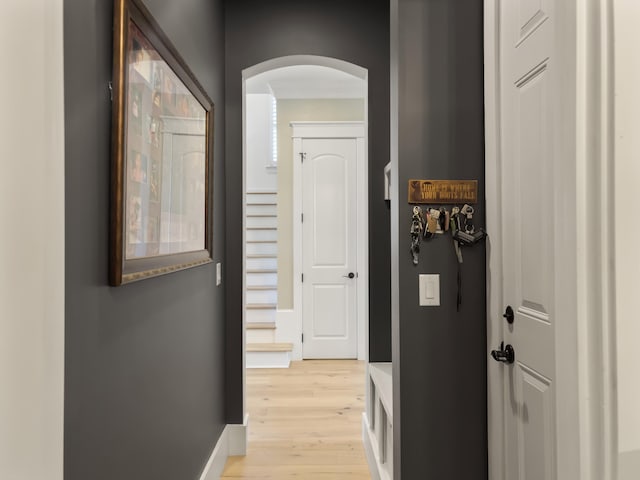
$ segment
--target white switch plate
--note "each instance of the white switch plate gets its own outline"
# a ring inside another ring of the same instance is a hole
[[[221,285],[222,281],[221,264],[222,263],[217,263],[216,266],[216,286],[217,286]]]
[[[419,274],[419,306],[440,306],[440,289],[439,274]]]

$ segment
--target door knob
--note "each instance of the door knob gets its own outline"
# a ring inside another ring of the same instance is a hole
[[[511,306],[507,306],[503,315],[503,316],[509,324],[513,324],[514,320],[514,312]]]
[[[499,350],[492,350],[491,353],[492,358],[497,361],[503,363],[510,364],[514,363],[515,359],[515,352],[512,346],[509,344],[505,347],[503,342],[502,342]]]
[[[346,278],[353,279],[355,276],[356,275],[352,272],[351,271],[348,275],[344,275],[343,278]]]

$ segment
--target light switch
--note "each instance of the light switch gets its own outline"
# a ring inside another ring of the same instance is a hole
[[[440,306],[440,301],[439,274],[419,274],[419,306]]]
[[[221,264],[222,263],[217,263],[216,266],[216,286],[217,286],[221,285],[222,281]]]

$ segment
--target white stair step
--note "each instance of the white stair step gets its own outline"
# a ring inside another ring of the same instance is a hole
[[[277,251],[278,251],[276,242],[262,243],[249,243],[249,241],[246,245],[246,251],[247,255],[261,254],[264,255],[273,255],[277,256]]]
[[[259,290],[253,290],[247,289],[246,294],[246,304],[261,304],[270,303],[277,304],[277,289]]]
[[[252,286],[269,285],[277,283],[277,273],[263,273],[248,273],[246,277],[246,286]]]
[[[247,269],[247,274],[272,274],[277,273],[277,269],[273,268],[256,268],[254,269]]]
[[[256,212],[250,213],[252,212],[247,212],[246,217],[249,218],[277,218],[277,213],[275,212]]]
[[[288,368],[290,364],[291,354],[294,346],[290,343],[281,343],[266,342],[262,343],[246,343],[246,368]]]
[[[254,310],[250,309],[245,311],[245,319],[247,323],[255,323],[266,322],[275,323],[277,316],[277,309],[259,310]]]
[[[247,330],[273,330],[277,327],[276,326],[275,322],[248,322],[245,326]]]
[[[246,230],[246,238],[247,242],[265,241],[272,242],[277,242],[277,238],[278,234],[277,230],[272,228],[263,228],[259,229],[254,228]]]
[[[246,352],[291,352],[293,349],[293,343],[248,343],[246,346]]]
[[[261,258],[246,258],[246,267],[248,271],[261,270],[270,270],[277,271],[277,258],[272,256],[273,257]]]
[[[289,368],[291,359],[291,352],[287,351],[252,351],[250,352],[246,352],[246,368]]]
[[[265,214],[270,215],[277,216],[277,204],[273,203],[266,203],[262,204],[258,203],[246,204],[246,216],[252,215],[256,215]]]
[[[273,309],[273,310],[277,309],[277,304],[275,303],[253,303],[249,304],[249,302],[246,306],[247,311],[248,310],[269,310]]]
[[[275,340],[275,329],[247,329],[246,332],[246,343],[273,343]]]
[[[257,285],[247,286],[247,291],[257,291],[272,290],[276,290],[277,292],[278,286],[277,284],[273,284],[271,285]]]
[[[270,204],[277,203],[277,192],[247,192],[246,199],[246,204],[254,204],[258,203],[263,204]]]
[[[246,221],[246,225],[248,229],[265,228],[277,229],[277,216],[247,216]]]

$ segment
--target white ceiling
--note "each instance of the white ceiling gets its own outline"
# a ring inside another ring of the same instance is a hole
[[[332,68],[313,65],[302,65],[297,66],[279,68],[262,73],[250,78],[246,81],[246,93],[251,94],[258,93],[271,94],[280,99],[329,98],[365,98],[365,80]]]

